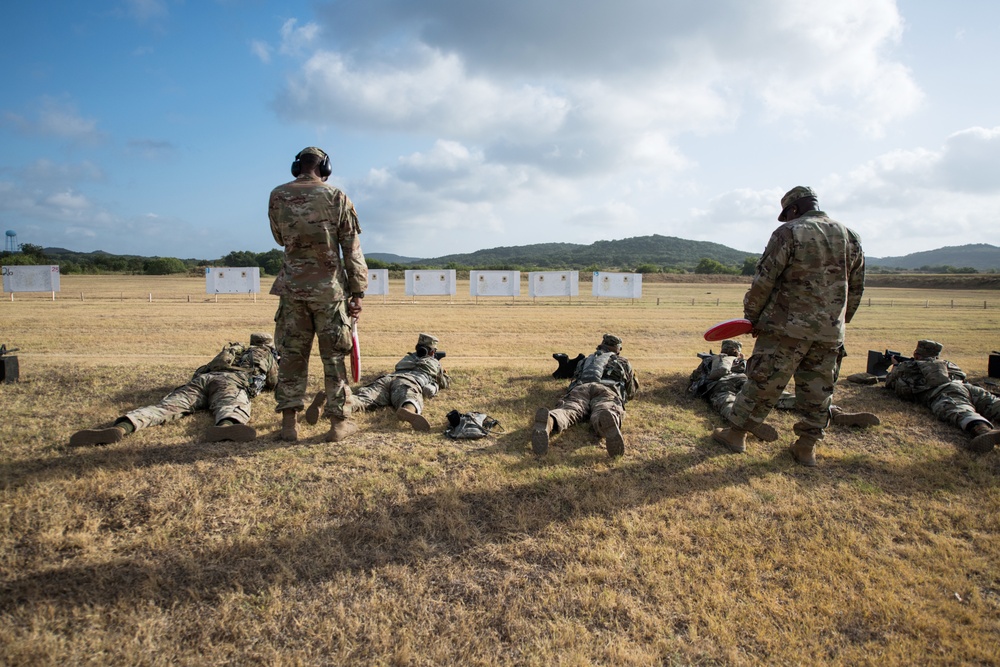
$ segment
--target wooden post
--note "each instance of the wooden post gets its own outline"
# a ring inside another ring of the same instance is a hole
[[[82,303],[84,300],[84,295],[82,291],[80,294],[80,299]]]
[[[151,303],[152,303],[152,295],[150,292],[148,295],[148,302]]]

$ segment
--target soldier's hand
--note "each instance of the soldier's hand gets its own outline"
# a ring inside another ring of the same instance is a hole
[[[353,298],[349,300],[347,308],[348,314],[351,317],[357,319],[359,318],[362,311],[362,306],[361,299]]]

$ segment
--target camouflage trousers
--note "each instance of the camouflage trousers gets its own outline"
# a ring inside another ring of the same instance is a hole
[[[838,343],[800,340],[765,332],[758,335],[753,353],[747,364],[747,381],[735,399],[729,420],[735,427],[748,430],[764,421],[776,405],[789,381],[794,377],[796,410],[801,414],[801,420],[794,425],[796,435],[823,440],[825,428],[829,425],[833,391],[840,360],[843,355],[843,345]]]
[[[611,388],[599,383],[585,383],[574,388],[558,401],[556,407],[548,413],[554,418],[555,424],[554,431],[558,433],[581,421],[589,416],[590,423],[596,428],[599,416],[604,413],[609,413],[613,415],[620,430],[625,412],[624,405],[617,393]]]
[[[350,410],[345,407],[350,392],[345,357],[352,351],[351,328],[345,301],[336,301],[328,303],[314,303],[282,296],[275,317],[275,344],[280,354],[278,383],[275,388],[276,411],[281,412],[287,409],[301,410],[304,406],[308,377],[308,367],[314,339],[318,339],[320,355],[324,366],[324,386],[327,398],[324,415],[328,417],[348,417]]]
[[[211,410],[217,426],[223,419],[231,419],[238,423],[245,424],[250,420],[251,402],[247,391],[246,376],[240,373],[226,372],[210,372],[199,375],[186,384],[173,390],[157,404],[133,410],[124,416],[133,424],[136,430],[163,424],[200,410]]]
[[[959,381],[951,381],[931,397],[921,399],[921,402],[927,405],[938,419],[965,429],[971,424],[977,422],[988,422],[992,427],[1000,422],[1000,400],[985,389],[971,384]]]
[[[722,389],[713,391],[707,396],[710,406],[719,414],[728,421],[732,413],[733,407],[737,396],[737,392],[729,389]]]
[[[371,383],[353,390],[352,403],[362,410],[366,410],[376,407],[383,407],[390,406],[397,410],[405,403],[412,403],[420,414],[423,409],[423,394],[417,381],[404,375],[390,375],[382,376]]]

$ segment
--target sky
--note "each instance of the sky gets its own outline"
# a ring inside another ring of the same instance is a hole
[[[426,258],[496,247],[552,242],[583,243],[656,234],[713,242],[759,254],[776,226],[781,194],[799,184],[815,188],[822,210],[860,233],[867,256],[883,257],[972,243],[1000,244],[1000,226],[989,212],[1000,204],[1000,3],[983,0],[616,0],[360,0],[356,1],[248,0],[36,0],[6,6],[0,30],[0,229],[16,231],[18,242],[77,250],[215,260],[234,250],[261,252],[276,248],[267,220],[268,193],[291,178],[289,167],[299,149],[317,145],[332,155],[332,183],[349,195],[359,213],[363,251]]]

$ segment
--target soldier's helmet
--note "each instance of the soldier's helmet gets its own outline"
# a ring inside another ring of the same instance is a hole
[[[273,337],[271,334],[260,332],[251,333],[250,340],[250,344],[253,346],[273,346]]]
[[[788,220],[788,208],[801,199],[808,198],[816,200],[817,196],[815,192],[811,187],[805,186],[796,186],[786,193],[781,199],[781,205],[782,209],[781,213],[778,217],[778,220],[783,222]]]
[[[721,344],[721,353],[726,355],[737,356],[742,352],[742,345],[737,341],[730,339],[726,339]]]
[[[423,347],[436,349],[439,342],[438,338],[432,335],[425,333],[419,333],[418,337],[417,346],[423,346]]]
[[[923,339],[918,342],[914,353],[925,358],[937,357],[941,352],[943,348],[941,344],[929,339]]]
[[[615,335],[609,334],[604,334],[602,340],[602,345],[609,348],[621,348],[623,343],[621,338]]]

